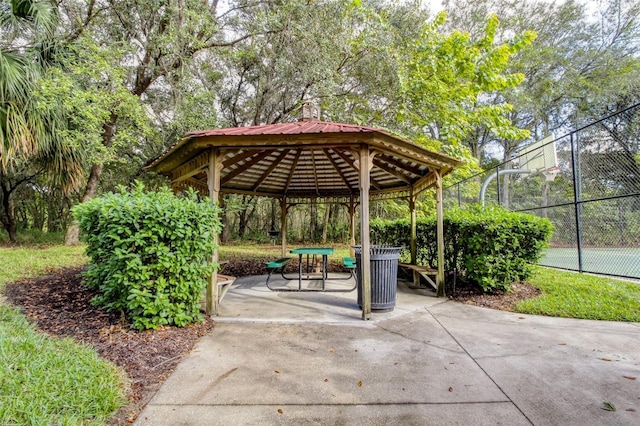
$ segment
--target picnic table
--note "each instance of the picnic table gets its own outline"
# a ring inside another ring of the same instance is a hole
[[[287,276],[284,272],[284,268],[292,258],[283,258],[267,263],[269,270],[269,276],[267,279],[267,286],[270,290],[277,291],[316,291],[339,292],[346,292],[353,291],[355,287],[347,289],[326,289],[326,282],[329,278],[328,273],[328,256],[333,255],[335,250],[331,247],[303,247],[290,250],[290,254],[297,254],[299,262],[297,276]],[[269,286],[269,282],[272,272],[280,268],[282,277],[287,280],[298,280],[298,288],[274,287]],[[302,281],[321,281],[323,286],[319,289],[303,288]],[[343,280],[353,278],[353,273],[346,277],[332,277],[331,280]],[[352,270],[356,266],[345,260],[345,267]]]

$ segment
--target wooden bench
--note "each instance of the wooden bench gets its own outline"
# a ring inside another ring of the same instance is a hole
[[[419,265],[415,265],[402,263],[399,263],[399,267],[411,270],[413,275],[413,283],[415,287],[420,287],[420,277],[424,278],[436,291],[438,287],[438,270],[432,268]]]
[[[267,288],[269,283],[272,273],[280,269],[280,273],[284,276],[284,269],[287,264],[293,259],[289,257],[285,257],[275,260],[271,261],[265,264],[268,270],[268,277],[266,282]]]
[[[236,279],[236,277],[222,274],[217,274],[218,298],[218,305],[220,303],[227,292]],[[200,303],[201,305],[201,309],[204,313],[206,310],[206,290],[204,290],[202,299]]]
[[[217,275],[218,295],[219,304],[220,303],[232,284],[233,284],[236,278],[232,276],[219,274]]]

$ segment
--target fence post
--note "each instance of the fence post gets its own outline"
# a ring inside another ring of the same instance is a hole
[[[576,233],[576,242],[578,250],[578,267],[579,272],[583,272],[582,245],[582,234],[581,211],[581,189],[579,183],[580,178],[579,161],[578,157],[579,153],[574,136],[575,132],[570,133],[571,152],[572,166],[574,202]]]

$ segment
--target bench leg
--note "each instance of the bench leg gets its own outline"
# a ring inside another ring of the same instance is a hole
[[[270,290],[271,288],[269,286],[269,282],[272,274],[274,270],[275,269],[270,269],[267,280],[266,281],[266,285]]]

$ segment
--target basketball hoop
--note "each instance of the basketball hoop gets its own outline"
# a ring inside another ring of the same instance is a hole
[[[560,166],[555,166],[557,167],[552,167],[547,169],[542,172],[545,176],[545,180],[549,182],[554,181],[560,171]]]

